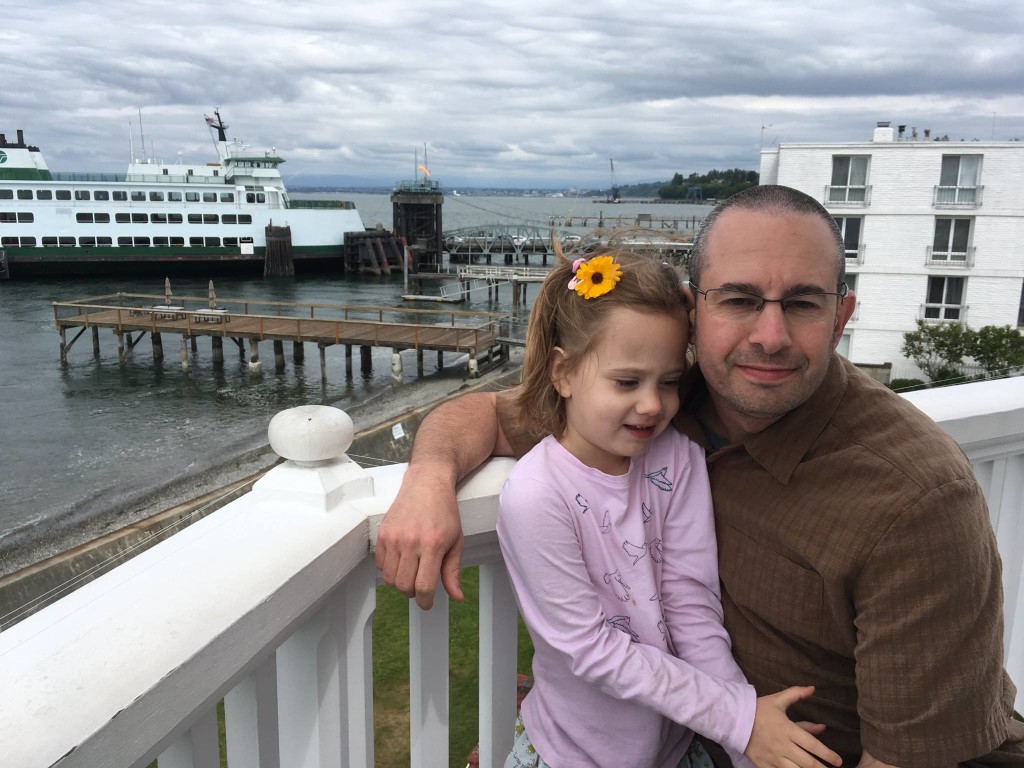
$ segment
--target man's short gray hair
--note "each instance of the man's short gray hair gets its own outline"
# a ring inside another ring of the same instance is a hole
[[[722,214],[731,209],[739,209],[774,214],[795,213],[815,216],[826,222],[833,234],[836,248],[835,257],[838,275],[837,291],[845,278],[845,248],[841,231],[835,219],[817,200],[798,190],[780,185],[762,185],[749,188],[730,197],[716,206],[704,219],[694,239],[689,258],[688,271],[690,281],[701,287],[701,274],[707,263],[707,243],[715,223]]]

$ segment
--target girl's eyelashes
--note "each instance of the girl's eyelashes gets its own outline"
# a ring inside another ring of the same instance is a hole
[[[628,389],[633,388],[638,384],[637,380],[633,379],[616,379],[616,385],[621,388]]]

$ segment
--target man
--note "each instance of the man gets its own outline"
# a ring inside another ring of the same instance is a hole
[[[715,508],[725,621],[739,665],[762,696],[796,683],[816,686],[816,696],[793,707],[793,718],[826,724],[821,740],[842,755],[845,765],[926,768],[958,765],[1024,765],[1024,725],[1011,719],[1014,688],[1002,667],[1002,600],[999,557],[981,491],[960,448],[924,415],[833,352],[856,303],[843,282],[845,248],[831,215],[811,197],[786,187],[762,186],[732,197],[709,214],[694,244],[690,267],[693,332],[697,363],[683,382],[677,427],[705,446]],[[490,453],[521,455],[531,442],[512,418],[507,395],[469,395],[438,410],[420,429],[407,477],[381,528],[376,559],[386,581],[429,608],[438,575],[453,598],[462,599],[457,576],[463,541],[453,494],[455,482]]]

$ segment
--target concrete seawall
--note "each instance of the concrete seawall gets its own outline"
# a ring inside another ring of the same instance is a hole
[[[15,553],[21,561],[0,579],[0,631],[91,580],[135,554],[155,544],[249,491],[255,481],[280,460],[266,444],[265,433],[262,443],[197,477],[183,479],[156,491],[142,501],[136,499],[130,508],[115,508],[87,524],[41,539]],[[438,404],[469,391],[492,391],[516,385],[519,375],[519,356],[514,353],[510,362],[472,382],[448,377],[399,387],[356,408],[347,409],[358,431],[348,455],[360,464],[371,466],[407,461],[415,434],[424,417]]]

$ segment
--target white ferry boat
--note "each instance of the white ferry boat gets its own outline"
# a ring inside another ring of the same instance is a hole
[[[273,152],[252,153],[238,140],[228,141],[219,112],[205,120],[215,133],[219,162],[202,165],[132,160],[125,175],[50,172],[39,148],[27,144],[20,129],[13,143],[0,133],[0,279],[39,276],[57,277],[104,273],[135,274],[198,271],[239,267],[254,271],[263,267],[269,234],[275,256],[290,251],[299,270],[311,267],[343,269],[345,233],[365,231],[354,203],[337,200],[291,199],[286,189],[278,166],[285,161]]]

